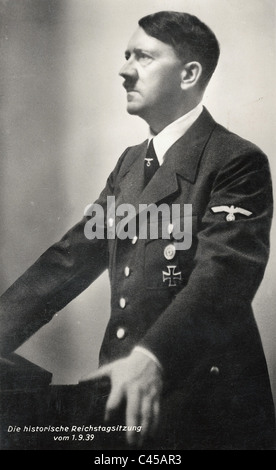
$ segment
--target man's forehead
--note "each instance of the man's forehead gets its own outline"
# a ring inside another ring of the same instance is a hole
[[[172,46],[169,45],[152,36],[148,35],[141,27],[138,27],[133,34],[130,39],[127,46],[127,50],[130,51],[134,49],[138,49],[157,50],[155,51],[162,50],[166,50],[164,49],[170,50],[168,49],[173,50]]]

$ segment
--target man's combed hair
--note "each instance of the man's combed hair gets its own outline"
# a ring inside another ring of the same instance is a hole
[[[200,81],[202,88],[206,87],[216,67],[219,58],[220,50],[219,44],[216,37],[209,27],[202,22],[195,16],[183,12],[167,11],[162,11],[148,15],[140,19],[138,23],[148,35],[153,37],[173,47],[178,57],[185,63],[192,61],[198,61],[202,67],[202,74]]]

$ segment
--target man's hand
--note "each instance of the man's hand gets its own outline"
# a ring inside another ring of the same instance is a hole
[[[109,420],[113,413],[121,404],[124,399],[126,400],[126,426],[141,426],[141,432],[131,431],[127,431],[127,441],[131,445],[141,446],[145,438],[149,436],[153,436],[157,428],[159,420],[160,399],[163,383],[161,371],[157,364],[153,360],[142,353],[134,350],[127,358],[121,359],[102,367],[96,372],[90,374],[80,382],[94,380],[106,376],[110,377],[111,383],[111,391],[106,406],[105,420]]]

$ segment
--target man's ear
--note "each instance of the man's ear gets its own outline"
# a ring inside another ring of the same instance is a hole
[[[198,82],[202,74],[202,67],[200,63],[195,61],[184,64],[181,74],[181,86],[182,90],[187,90],[190,88],[195,86]]]

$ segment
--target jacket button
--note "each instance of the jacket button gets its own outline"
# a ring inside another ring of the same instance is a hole
[[[112,228],[114,223],[114,219],[113,218],[109,218],[108,220],[108,224],[109,228]]]
[[[121,299],[120,297],[119,304],[122,309],[124,309],[126,305],[126,299],[122,297]]]
[[[125,329],[123,328],[118,328],[117,332],[116,333],[117,338],[119,339],[123,339],[125,337],[126,333]]]
[[[132,238],[132,243],[133,245],[136,244],[136,243],[138,239],[137,235],[136,237],[135,235],[133,239]]]
[[[214,366],[212,366],[210,370],[210,372],[211,374],[216,376],[219,375],[220,372],[218,367]]]
[[[127,265],[124,269],[124,273],[126,277],[129,277],[130,273],[130,269]]]
[[[173,231],[174,227],[174,225],[170,223],[167,228],[168,234],[171,235]]]

